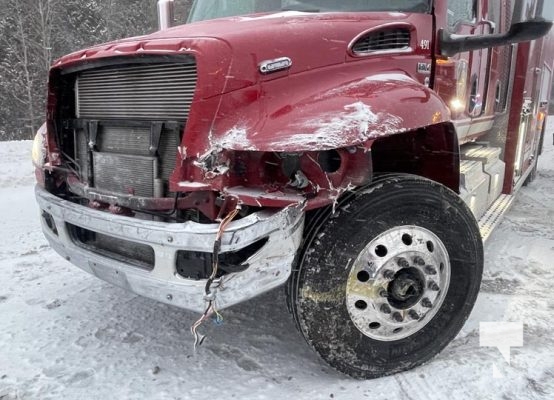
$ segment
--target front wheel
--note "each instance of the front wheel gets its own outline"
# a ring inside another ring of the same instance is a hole
[[[308,233],[299,266],[293,273],[289,282],[289,302],[298,327],[307,341],[328,364],[340,371],[357,378],[374,378],[409,369],[425,362],[441,351],[457,334],[470,314],[479,291],[483,265],[483,248],[478,226],[470,210],[456,194],[437,183],[418,177],[406,175],[395,175],[381,178],[341,205],[335,214],[329,213],[314,219]]]

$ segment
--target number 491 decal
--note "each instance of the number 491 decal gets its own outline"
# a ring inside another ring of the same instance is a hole
[[[420,48],[423,50],[429,50],[430,48],[430,40],[421,40],[420,44]]]

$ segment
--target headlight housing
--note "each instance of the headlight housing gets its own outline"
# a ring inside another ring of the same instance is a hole
[[[33,142],[32,153],[32,161],[35,167],[39,168],[43,168],[46,162],[46,133],[47,129],[46,128],[46,124],[43,124],[39,129],[36,134]]]

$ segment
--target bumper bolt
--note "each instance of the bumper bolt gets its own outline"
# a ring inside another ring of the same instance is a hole
[[[167,243],[172,243],[174,239],[173,238],[172,236],[168,236],[167,241],[169,242]]]
[[[423,266],[425,265],[425,260],[422,258],[418,256],[416,257],[414,257],[413,261],[416,265]]]
[[[419,314],[414,310],[410,310],[409,313],[410,318],[414,320],[419,320],[420,318]]]
[[[422,301],[421,305],[426,308],[432,308],[432,303],[428,298],[424,298]]]
[[[390,270],[386,270],[382,272],[384,273],[383,274],[384,278],[389,280],[393,279],[395,275],[394,271]]]
[[[170,294],[169,293],[166,297],[168,301],[172,301],[173,300],[173,296]]]
[[[397,322],[403,322],[404,318],[403,317],[399,312],[396,312],[392,314],[392,318]]]
[[[389,314],[391,313],[391,309],[389,305],[385,304],[383,304],[380,309],[381,312],[385,314]]]
[[[425,272],[430,275],[435,275],[437,274],[437,270],[432,266],[431,265],[427,265],[425,268]]]
[[[409,266],[409,262],[404,258],[400,258],[399,260],[398,258],[397,264],[402,268],[408,268]]]
[[[435,282],[431,281],[428,284],[428,288],[433,291],[439,291],[440,289],[440,288]]]

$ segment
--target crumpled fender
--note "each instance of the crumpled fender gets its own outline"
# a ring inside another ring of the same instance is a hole
[[[436,93],[401,71],[374,74],[338,84],[331,78],[323,83],[315,77],[293,76],[268,82],[223,96],[209,139],[211,149],[220,148],[236,150],[288,152],[305,151],[318,151],[363,145],[375,139],[440,123],[450,121],[450,111]],[[245,107],[239,107],[245,98],[251,99]]]

